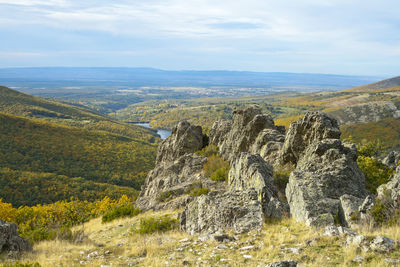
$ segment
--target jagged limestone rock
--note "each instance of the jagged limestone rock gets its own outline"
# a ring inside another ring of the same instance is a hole
[[[253,189],[243,191],[215,191],[211,192],[207,195],[202,195],[198,197],[193,201],[189,203],[180,215],[181,229],[191,234],[211,234],[222,231],[233,230],[238,233],[247,232],[251,230],[258,230],[262,229],[263,219],[262,205],[258,200],[257,192]]]
[[[258,196],[258,200],[262,205],[266,217],[281,217],[285,211],[284,205],[278,200],[277,190],[274,184],[272,166],[267,163],[257,154],[242,153],[232,164],[232,166],[229,172],[228,183],[230,189],[234,191],[242,191],[254,188]]]
[[[283,142],[282,128],[275,126],[273,119],[270,115],[262,114],[261,109],[257,106],[248,106],[234,111],[232,121],[221,121],[215,122],[209,133],[210,143],[218,146],[221,154],[223,158],[231,162],[238,156],[240,152],[250,152],[258,155],[264,147],[263,155],[267,160],[271,158],[270,153],[276,153],[279,149],[280,145],[275,143]],[[274,142],[274,148],[265,145],[270,142]],[[262,132],[267,129],[275,130],[275,132]]]
[[[197,151],[202,149],[205,144],[203,142],[204,137],[202,133],[202,128],[199,126],[192,126],[189,122],[185,121],[180,121],[173,129],[171,135],[160,144],[157,154],[156,164],[163,162],[174,161],[185,154],[189,153],[193,153]]]
[[[32,250],[32,248],[28,241],[27,241],[19,236],[17,232],[17,226],[15,223],[11,223],[5,222],[0,220],[0,253],[7,252],[17,252],[28,251]]]
[[[282,164],[291,164],[296,165],[302,156],[307,147],[312,144],[326,139],[339,139],[341,134],[336,120],[329,116],[321,112],[307,112],[304,117],[291,124],[286,136],[281,152],[281,158]]]
[[[306,147],[298,163],[295,171],[291,173],[288,184],[286,188],[286,195],[290,208],[290,213],[296,220],[304,222],[309,225],[319,227],[331,224],[340,220],[340,214],[341,206],[340,197],[346,194],[359,198],[364,199],[367,194],[365,187],[365,178],[363,174],[356,164],[356,152],[355,147],[343,143],[338,139],[327,139],[315,142]],[[315,129],[311,125],[308,129]],[[326,132],[322,128],[320,132]],[[320,122],[316,121],[319,126]]]
[[[146,179],[136,203],[138,207],[145,210],[152,209],[179,208],[184,206],[194,198],[187,196],[180,197],[188,193],[192,187],[197,185],[208,186],[206,185],[213,182],[202,175],[203,166],[207,162],[207,158],[193,153],[203,148],[203,136],[201,127],[190,125],[187,121],[182,121],[175,126],[170,136],[160,144],[157,155],[156,165],[154,169],[147,175]]]

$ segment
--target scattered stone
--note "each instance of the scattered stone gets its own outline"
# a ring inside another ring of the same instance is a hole
[[[99,256],[99,255],[98,251],[94,251],[90,253],[87,255],[87,258],[95,258]]]
[[[331,225],[325,227],[325,232],[322,234],[325,236],[340,236],[344,235],[351,236],[356,236],[357,234],[357,233],[350,229],[345,227],[339,226],[335,226]]]
[[[300,254],[302,250],[301,248],[283,248],[282,251],[291,253],[296,254]]]
[[[220,244],[215,247],[217,249],[228,249],[228,247],[224,244]]]
[[[364,260],[364,257],[363,257],[359,255],[360,256],[356,256],[352,261],[352,262],[359,263],[361,264]]]
[[[276,262],[265,265],[265,267],[297,267],[298,265],[298,263],[296,261],[292,260],[286,260],[288,261],[284,261]]]
[[[243,250],[241,251],[246,250],[253,250],[257,248],[253,245],[249,245],[251,246],[246,246],[239,249],[239,250]]]
[[[400,259],[385,258],[385,262],[388,264],[395,265],[397,266],[400,262]]]
[[[253,256],[245,254],[243,255],[242,255],[245,259],[249,259],[253,258]]]
[[[377,252],[382,252],[387,253],[393,251],[395,247],[395,241],[392,239],[382,236],[377,236],[371,241],[370,245],[370,249]]]

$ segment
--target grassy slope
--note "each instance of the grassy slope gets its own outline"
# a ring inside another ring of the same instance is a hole
[[[82,183],[75,179],[76,186],[67,185],[67,181],[62,177],[56,184],[58,191],[63,191],[68,188],[73,190],[69,196],[78,196],[82,198],[90,198],[95,197],[94,192],[98,189],[105,190],[106,185],[96,185],[92,182],[113,184],[120,186],[127,186],[139,190],[147,171],[153,168],[155,158],[156,144],[152,144],[132,138],[103,131],[91,131],[69,126],[55,124],[41,120],[34,120],[0,113],[0,167],[15,170],[26,171],[37,174],[35,178],[31,178],[22,186],[15,183],[14,188],[9,185],[8,189],[1,186],[0,195],[6,201],[13,202],[13,190],[16,190],[15,194],[23,194],[24,190],[32,186],[44,186],[47,182],[39,183],[34,182],[43,173],[50,173],[72,177],[83,177]],[[29,197],[33,202],[28,204],[35,204],[42,196],[52,201],[62,199],[68,194],[60,194],[53,197],[46,195],[44,190],[29,190],[37,194]],[[128,192],[133,193],[133,189],[121,188],[119,194]],[[110,186],[106,189],[115,195],[116,187]],[[3,172],[1,176],[11,176]],[[17,175],[21,180],[25,175]],[[3,181],[8,178],[2,177]]]
[[[102,225],[100,217],[74,229],[84,231],[88,238],[83,243],[75,244],[58,240],[40,242],[34,246],[34,254],[25,255],[24,261],[31,262],[37,261],[43,266],[77,266],[81,263],[87,266],[98,266],[102,265],[128,266],[129,264],[141,266],[166,266],[168,261],[169,266],[182,266],[184,261],[188,262],[189,266],[222,266],[226,264],[230,266],[263,266],[267,263],[284,260],[296,260],[304,266],[361,266],[351,261],[359,255],[365,258],[362,266],[387,266],[385,259],[390,258],[395,259],[400,257],[398,251],[386,254],[359,251],[354,247],[345,247],[346,237],[324,237],[321,232],[289,219],[274,222],[266,223],[260,233],[252,232],[248,234],[236,235],[240,239],[235,242],[224,243],[228,248],[216,248],[220,243],[213,241],[199,241],[197,236],[191,236],[185,233],[173,231],[148,235],[143,235],[130,231],[137,227],[141,219],[148,217],[156,217],[168,214],[176,216],[175,212],[164,211],[156,213],[148,212],[133,218],[121,219]],[[361,229],[359,233],[369,236],[383,235],[396,240],[400,240],[400,231],[399,226],[374,229]],[[244,250],[239,249],[254,244],[254,249]],[[99,255],[94,257],[87,256],[94,251]],[[295,253],[290,251],[299,247],[300,253]],[[246,259],[243,255],[250,255],[251,259]]]
[[[377,82],[357,87],[348,90],[346,91],[357,92],[366,92],[378,90],[386,89],[400,86],[400,76],[396,76],[398,77],[395,77]]]

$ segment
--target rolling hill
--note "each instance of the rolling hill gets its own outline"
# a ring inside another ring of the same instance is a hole
[[[352,89],[347,90],[349,91],[354,92],[362,92],[379,91],[385,89],[389,89],[393,88],[400,87],[400,76],[399,76],[383,80],[378,82],[365,85],[356,87]]]
[[[93,200],[108,196],[118,198],[124,193],[132,197],[136,196],[147,173],[153,166],[157,144],[159,140],[154,131],[138,126],[132,126],[114,121],[83,107],[79,107],[51,101],[32,96],[4,87],[0,87],[0,197],[15,205],[29,205],[49,203],[59,200],[68,199],[73,196],[85,200]]]

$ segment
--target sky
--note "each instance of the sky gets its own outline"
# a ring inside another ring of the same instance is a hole
[[[273,72],[330,73],[334,74],[400,76],[400,1],[394,0],[196,0],[0,0],[0,68],[13,67],[63,66],[110,67],[150,67],[171,70],[239,70]]]

